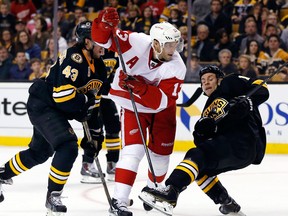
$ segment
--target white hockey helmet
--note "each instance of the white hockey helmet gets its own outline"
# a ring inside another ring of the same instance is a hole
[[[154,39],[156,39],[160,44],[163,48],[166,42],[179,42],[179,41],[181,38],[181,34],[179,30],[177,29],[171,24],[167,22],[160,22],[162,23],[157,23],[152,26],[150,30],[150,36],[153,44]]]

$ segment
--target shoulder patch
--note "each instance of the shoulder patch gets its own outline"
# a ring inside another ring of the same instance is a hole
[[[79,64],[83,62],[83,60],[82,56],[78,53],[74,53],[71,55],[71,59],[77,63],[79,63]]]

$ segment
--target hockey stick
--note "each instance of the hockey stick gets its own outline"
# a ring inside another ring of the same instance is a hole
[[[258,85],[257,86],[247,93],[247,95],[240,100],[239,99],[239,103],[243,101],[244,100],[246,99],[244,98],[250,97],[256,92],[265,84],[267,84],[267,83],[270,79],[281,71],[281,69],[282,69],[288,65],[288,62],[286,62],[282,65],[276,70],[272,73]],[[229,109],[227,112],[214,122],[216,123],[216,124],[220,122],[229,112]],[[236,103],[232,105],[231,106],[230,108],[236,104]],[[214,109],[212,109],[211,111],[212,113]]]
[[[194,93],[191,97],[190,99],[185,102],[181,104],[177,104],[177,106],[182,107],[189,107],[191,105],[199,98],[203,91],[201,87],[198,87]]]
[[[128,87],[128,92],[129,92],[132,105],[135,115],[139,130],[144,148],[146,155],[148,163],[153,179],[156,189],[157,188],[156,177],[153,167],[150,155],[147,147],[146,144],[143,131],[142,129],[140,120],[134,97],[132,90],[129,88]],[[116,29],[114,29],[113,32],[113,36],[115,41],[118,54],[122,68],[124,73],[127,74],[126,66],[125,65],[122,52],[120,46],[120,44],[118,38],[116,34]]]
[[[109,192],[102,170],[98,157],[98,156],[94,158],[96,163],[97,168],[99,172],[102,183],[109,205],[111,209],[112,211],[113,209],[111,197],[109,193]],[[83,127],[87,137],[88,142],[93,144],[97,150],[97,143],[94,142],[91,135],[87,121],[83,121],[85,122],[82,122]]]

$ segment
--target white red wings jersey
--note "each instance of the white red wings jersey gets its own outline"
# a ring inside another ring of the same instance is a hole
[[[186,67],[178,52],[175,51],[170,61],[158,63],[152,60],[153,51],[151,45],[151,40],[150,36],[143,33],[130,32],[117,29],[116,34],[118,38],[127,74],[133,76],[142,76],[147,84],[157,87],[158,88],[148,88],[152,90],[141,97],[138,95],[134,94],[136,105],[139,112],[148,113],[156,113],[161,111],[171,105],[175,106],[178,95],[186,73]],[[129,93],[128,91],[124,90],[118,85],[119,81],[119,74],[121,70],[123,70],[121,62],[120,62],[115,74],[115,75],[109,94],[112,100],[117,104],[126,109],[133,111],[133,109]],[[93,37],[93,32],[92,35],[93,39],[100,45],[117,52],[115,41],[111,34],[106,38],[104,38],[106,34],[99,33],[99,27],[98,30],[98,34]]]

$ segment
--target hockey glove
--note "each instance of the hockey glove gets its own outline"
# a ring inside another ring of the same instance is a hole
[[[93,110],[94,107],[97,102],[96,98],[95,97],[95,92],[93,91],[88,91],[85,95],[86,99],[86,103],[85,103],[80,111],[75,115],[74,119],[80,122],[83,122],[89,120],[91,117]]]
[[[81,141],[80,145],[81,147],[84,151],[86,156],[90,157],[91,158],[97,157],[99,153],[102,148],[102,144],[104,140],[104,135],[103,137],[102,130],[100,129],[89,129],[92,138],[92,142],[88,142],[86,134]]]
[[[128,88],[132,90],[133,93],[139,95],[140,97],[146,93],[148,86],[145,82],[143,78],[139,76],[137,78],[132,76],[130,76],[126,74],[122,71],[120,71],[119,80],[119,85],[122,89],[127,90]]]
[[[195,125],[194,128],[195,133],[200,137],[202,137],[204,139],[208,139],[213,137],[217,131],[217,126],[214,120],[214,119],[207,117],[203,117],[198,120]]]
[[[253,103],[251,99],[251,98],[244,96],[237,96],[239,97],[234,97],[229,103],[229,107],[228,115],[234,119],[241,119],[245,117],[251,111],[253,111]]]
[[[99,14],[98,19],[100,23],[99,26],[100,28],[110,30],[118,26],[119,20],[119,16],[116,9],[114,8],[108,8],[104,10],[102,10]]]

